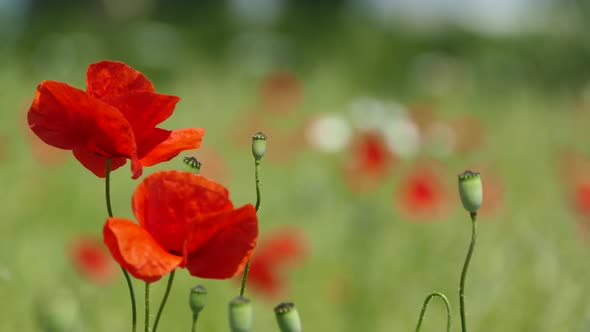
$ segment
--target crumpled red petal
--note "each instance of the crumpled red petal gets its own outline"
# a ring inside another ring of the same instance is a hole
[[[95,154],[91,153],[84,149],[74,149],[73,153],[75,157],[83,166],[89,170],[94,174],[99,177],[104,178],[106,175],[106,158],[99,156]],[[112,158],[111,161],[110,170],[113,171],[126,164],[126,158]]]
[[[38,86],[36,96],[28,113],[28,120],[30,128],[47,144],[64,149],[82,148],[92,153],[106,157],[125,157],[133,160],[138,158],[134,135],[130,124],[117,109],[96,99],[89,96],[82,91],[64,83],[52,81],[44,81]],[[117,133],[116,138],[112,133]]]
[[[87,93],[97,98],[101,98],[107,95],[113,95],[124,94],[135,91],[145,91],[154,92],[154,88],[150,81],[140,72],[121,62],[111,61],[102,61],[89,65],[87,72]]]
[[[137,187],[132,197],[132,207],[135,215],[141,226],[145,228],[163,248],[173,253],[182,254],[184,244],[187,234],[187,220],[193,220],[210,213],[220,211],[229,211],[233,209],[227,189],[213,181],[192,173],[172,170],[170,171],[159,171],[145,178]]]
[[[250,203],[238,209],[207,216],[201,220],[197,220],[190,225],[184,254],[186,259],[185,264],[191,275],[203,278],[218,279],[224,279],[233,277],[242,271],[256,245],[258,234],[258,228],[256,210]]]
[[[201,128],[187,128],[170,131],[156,128],[138,145],[138,155],[143,166],[151,166],[172,159],[181,152],[187,150],[196,149],[200,147],[205,130]]]
[[[182,262],[182,257],[171,254],[164,250],[145,229],[131,221],[126,219],[116,218],[108,218],[103,229],[103,233],[104,241],[115,260],[133,276],[146,282],[154,282],[173,270]]]
[[[160,123],[170,117],[173,113],[176,104],[180,99],[179,97],[154,93],[147,91],[136,91],[121,95],[107,95],[100,100],[117,108],[132,126],[137,144],[140,145],[142,140]]]

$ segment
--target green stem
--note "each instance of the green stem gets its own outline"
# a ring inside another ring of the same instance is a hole
[[[126,280],[128,288],[131,301],[132,313],[132,332],[136,332],[137,322],[137,315],[135,294],[132,282],[128,272],[121,266],[122,271]],[[106,200],[107,210],[109,217],[113,217],[110,195],[110,180],[111,166],[111,162],[110,158],[106,158],[105,177],[105,196]]]
[[[257,200],[256,198],[256,203],[255,207],[257,213],[259,209],[261,202],[261,185],[259,175],[259,170],[261,162],[260,160],[255,160],[255,178],[256,194]],[[244,296],[247,279],[248,274],[249,270],[249,261],[248,261],[245,266],[241,283],[240,294],[240,296]]]
[[[153,327],[152,332],[156,332],[160,318],[169,295],[174,278],[175,270],[173,270],[170,274],[165,292],[159,308],[154,323]]]
[[[196,332],[196,328],[198,317],[200,315],[196,314],[193,314],[193,318],[191,332]]]
[[[477,226],[476,219],[477,214],[475,212],[471,212],[470,215],[472,223],[472,233],[470,245],[468,251],[461,274],[459,295],[460,305],[460,314],[461,320],[462,332],[467,332],[466,322],[465,305],[464,294],[465,282],[467,273],[477,238],[476,233]]]
[[[145,292],[144,296],[145,300],[145,312],[144,327],[144,331],[146,332],[150,332],[149,323],[150,302],[150,283],[146,282],[145,285]]]
[[[427,309],[428,304],[433,297],[440,297],[444,302],[446,307],[447,313],[447,327],[445,331],[450,332],[452,321],[451,312],[451,308],[450,303],[447,297],[443,293],[437,292],[433,292],[427,296],[424,302],[419,318],[415,331],[415,332],[419,332]]]

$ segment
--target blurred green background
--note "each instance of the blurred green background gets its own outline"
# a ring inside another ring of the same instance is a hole
[[[183,98],[164,128],[197,126],[207,129],[203,147],[143,172],[182,168],[182,156],[193,155],[203,162],[203,173],[228,186],[235,205],[255,201],[250,135],[260,129],[269,135],[268,152],[262,164],[263,199],[260,213],[260,248],[285,226],[301,233],[294,241],[305,249],[279,270],[280,288],[271,294],[253,285],[247,290],[255,305],[254,331],[277,331],[272,308],[283,299],[296,302],[306,331],[413,331],[424,296],[437,289],[451,298],[456,332],[459,328],[457,285],[470,234],[469,217],[459,204],[455,176],[466,168],[481,170],[485,191],[477,244],[467,284],[468,323],[473,331],[590,331],[590,297],[588,253],[590,222],[590,49],[590,3],[586,1],[530,0],[378,0],[320,1],[254,0],[202,1],[177,0],[83,1],[0,0],[0,171],[2,175],[0,241],[0,331],[47,331],[39,316],[74,322],[69,331],[130,331],[128,291],[121,275],[99,286],[77,273],[72,242],[84,235],[99,238],[106,215],[102,183],[67,153],[60,153],[38,142],[26,125],[26,113],[40,80],[52,79],[84,89],[87,64],[106,59],[122,61],[146,74],[160,92]],[[159,331],[189,331],[188,288],[203,283],[209,290],[209,303],[199,318],[199,331],[227,331],[227,302],[239,292],[237,281],[198,280],[183,270],[178,273]],[[136,184],[125,166],[113,174],[112,193],[115,215],[133,219],[129,200]],[[442,331],[445,317],[441,304],[434,301],[422,331]],[[153,313],[165,286],[165,278],[152,289]],[[142,283],[135,282],[142,322]]]

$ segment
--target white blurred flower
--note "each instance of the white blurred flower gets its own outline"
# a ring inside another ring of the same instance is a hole
[[[349,106],[349,112],[353,127],[362,130],[381,129],[383,123],[387,116],[386,105],[381,101],[375,98],[369,97],[364,97],[354,100]]]
[[[305,136],[309,144],[320,151],[332,153],[340,151],[347,147],[351,139],[352,131],[349,122],[342,116],[335,114],[326,114],[318,117],[311,122],[307,127],[305,132]]]
[[[383,122],[382,128],[386,143],[391,152],[403,158],[408,158],[414,156],[419,150],[421,141],[419,128],[405,112],[399,113],[391,113],[386,121]]]

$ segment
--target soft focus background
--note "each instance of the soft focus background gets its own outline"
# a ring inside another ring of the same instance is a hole
[[[467,286],[468,322],[472,331],[590,331],[589,243],[590,237],[590,3],[583,0],[350,0],[346,1],[230,0],[225,1],[107,0],[84,1],[0,0],[0,211],[0,331],[130,331],[129,302],[125,280],[101,247],[101,229],[106,216],[103,184],[70,155],[42,144],[28,129],[25,116],[38,82],[49,78],[84,88],[87,64],[105,59],[120,60],[145,73],[160,92],[182,97],[166,128],[197,126],[207,129],[203,147],[143,172],[183,168],[182,157],[195,155],[203,164],[202,173],[228,186],[237,205],[255,201],[250,135],[260,130],[269,135],[268,152],[262,163],[263,198],[260,213],[260,240],[247,293],[255,303],[254,331],[276,331],[272,307],[283,300],[296,302],[306,331],[413,331],[423,299],[432,290],[444,291],[451,299],[458,331],[458,279],[470,236],[469,220],[458,199],[455,176],[468,167],[481,171],[485,190],[477,246]],[[191,318],[187,302],[189,288],[199,283],[209,288],[210,300],[199,321],[199,331],[227,331],[227,302],[238,293],[238,281],[197,280],[179,270],[159,331],[189,331]],[[132,217],[130,199],[137,182],[131,180],[128,166],[113,173],[113,206],[116,216]],[[422,331],[442,331],[445,317],[441,303],[434,301]],[[165,279],[152,288],[153,313],[164,289]],[[136,282],[141,323],[143,284]]]

